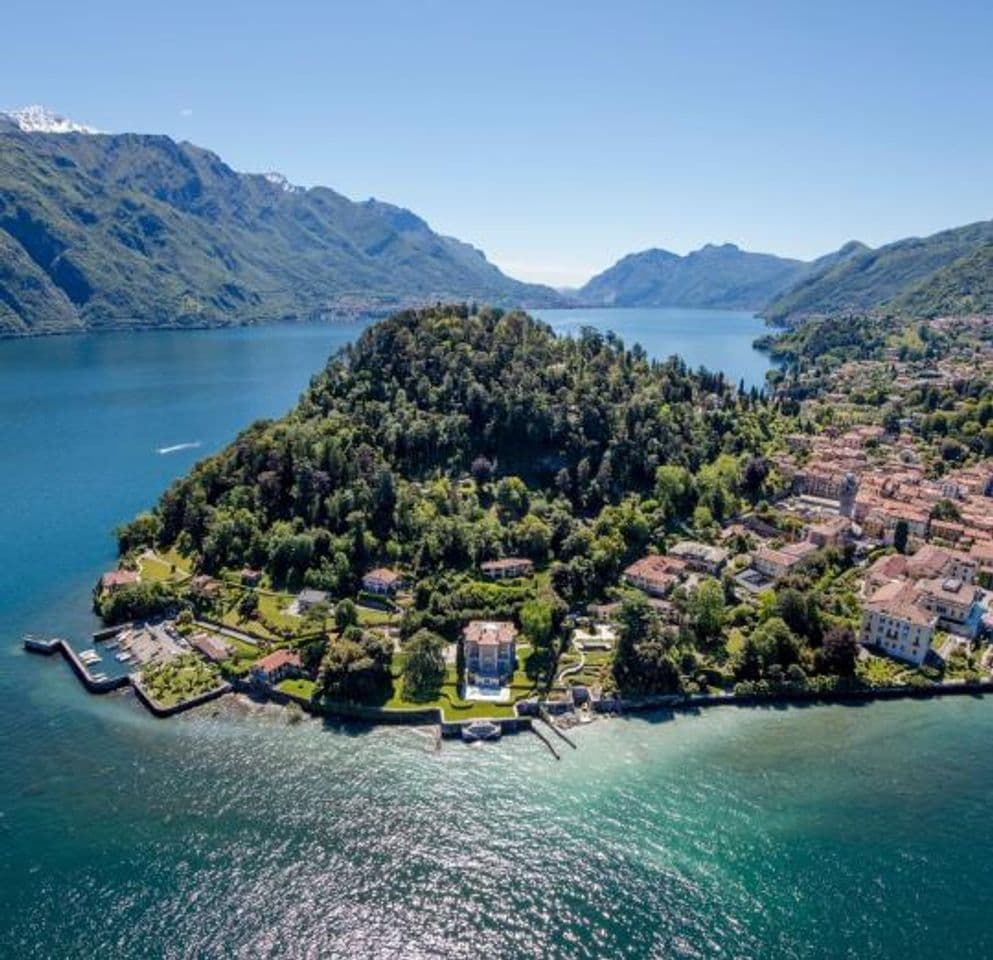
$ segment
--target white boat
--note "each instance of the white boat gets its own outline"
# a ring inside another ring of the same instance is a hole
[[[115,659],[120,662],[124,662],[131,661],[132,657],[131,653],[127,652],[123,652],[116,655]]]

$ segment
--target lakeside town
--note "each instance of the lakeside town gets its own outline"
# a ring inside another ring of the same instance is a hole
[[[235,690],[313,711],[392,720],[434,718],[468,739],[498,737],[508,719],[542,715],[565,726],[625,707],[609,680],[625,599],[639,595],[672,633],[688,626],[692,602],[704,583],[720,583],[728,601],[722,616],[740,623],[775,597],[775,588],[804,570],[817,569],[826,555],[847,558],[841,567],[828,565],[817,581],[819,590],[847,604],[857,625],[856,674],[869,687],[931,689],[987,681],[993,671],[993,650],[988,641],[993,622],[993,461],[987,460],[930,478],[916,461],[914,436],[909,431],[889,436],[881,425],[861,425],[847,430],[787,436],[787,451],[772,458],[782,486],[780,498],[721,525],[707,541],[683,538],[626,566],[609,602],[569,611],[563,620],[553,677],[543,685],[527,665],[536,648],[518,619],[468,620],[458,640],[443,647],[444,683],[431,703],[404,698],[406,657],[399,624],[412,603],[411,584],[401,570],[380,566],[364,573],[358,596],[335,603],[326,591],[305,588],[294,595],[272,590],[263,571],[247,568],[217,577],[195,572],[181,555],[143,551],[132,566],[106,572],[99,585],[96,599],[107,601],[141,583],[170,582],[188,602],[176,616],[104,631],[91,648],[76,654],[96,690],[127,678],[144,703],[163,716]],[[378,636],[390,652],[394,695],[375,704],[319,702],[315,697],[318,664],[307,648],[314,639],[360,627]],[[715,664],[695,664],[701,683],[684,697],[699,701],[774,693],[798,695],[808,687],[801,671],[785,678],[779,691],[722,675]],[[495,588],[531,592],[544,572],[528,557],[508,556],[482,562],[472,577]],[[731,627],[730,646],[742,644],[742,632]]]

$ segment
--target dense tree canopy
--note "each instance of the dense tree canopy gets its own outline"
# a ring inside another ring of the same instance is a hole
[[[618,338],[587,329],[574,338],[556,337],[548,326],[519,312],[439,307],[401,313],[366,330],[356,343],[331,359],[290,414],[277,422],[257,422],[220,454],[205,460],[164,494],[152,515],[144,515],[119,533],[123,550],[151,542],[192,551],[207,572],[247,565],[265,569],[276,584],[319,587],[341,597],[355,590],[360,573],[375,562],[400,563],[417,578],[441,569],[460,569],[507,553],[555,563],[555,587],[568,600],[596,595],[615,580],[623,566],[668,526],[697,512],[717,521],[731,514],[745,497],[759,496],[768,472],[759,458],[778,427],[775,409],[728,386],[719,375],[689,372],[680,361],[651,362],[640,348],[626,350]]]

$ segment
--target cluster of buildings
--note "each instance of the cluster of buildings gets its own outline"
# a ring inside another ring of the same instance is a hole
[[[923,663],[938,629],[970,639],[975,638],[981,628],[986,612],[982,604],[983,592],[976,583],[978,564],[969,554],[927,543],[912,555],[893,554],[881,557],[868,568],[863,586],[863,610],[859,640],[863,645],[877,647],[894,656],[915,664]]]
[[[793,492],[801,497],[820,498],[838,503],[837,527],[847,523],[866,544],[892,546],[898,543],[907,552],[878,558],[867,570],[862,589],[863,608],[859,642],[915,664],[923,663],[938,629],[969,639],[976,638],[987,617],[982,586],[993,587],[993,462],[988,461],[951,471],[938,478],[928,478],[917,462],[908,437],[878,446],[885,437],[882,427],[864,425],[840,435],[797,439],[806,456],[805,464],[788,472],[795,464],[789,455],[778,465],[789,478]],[[830,542],[831,523],[808,529],[808,540]]]
[[[667,596],[677,584],[688,579],[693,572],[717,576],[729,560],[730,552],[725,548],[694,541],[681,541],[670,548],[667,554],[651,554],[641,558],[630,565],[623,571],[623,578],[626,583],[657,599]]]
[[[843,434],[795,438],[790,448],[804,450],[802,467],[791,453],[777,459],[777,466],[792,495],[777,506],[782,517],[793,517],[794,541],[783,543],[783,530],[756,517],[747,517],[724,532],[726,542],[738,533],[760,541],[750,554],[750,567],[736,576],[736,583],[754,593],[785,578],[821,549],[851,542],[862,555],[880,546],[892,546],[899,540],[904,552],[882,556],[867,568],[863,582],[860,642],[911,663],[923,664],[938,630],[971,640],[993,624],[984,587],[993,589],[993,461],[967,466],[932,480],[887,438],[881,426],[860,426]],[[624,570],[624,581],[654,598],[665,597],[694,570],[717,575],[728,559],[728,550],[685,541],[664,554],[644,556]]]
[[[804,451],[805,463],[800,467],[792,454],[782,454],[775,462],[796,495],[837,502],[839,515],[851,519],[867,540],[893,546],[900,525],[905,528],[910,549],[932,541],[970,552],[990,571],[993,552],[993,460],[953,470],[939,478],[928,478],[912,452],[912,440],[900,436],[880,449],[879,444],[886,436],[881,426],[859,426],[841,435],[809,437],[801,435],[791,438],[791,448]]]

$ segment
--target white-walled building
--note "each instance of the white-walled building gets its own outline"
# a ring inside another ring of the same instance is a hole
[[[863,645],[878,647],[890,655],[917,665],[923,662],[931,645],[938,620],[937,616],[916,603],[906,584],[893,582],[879,589],[870,601],[864,605],[859,640]]]

